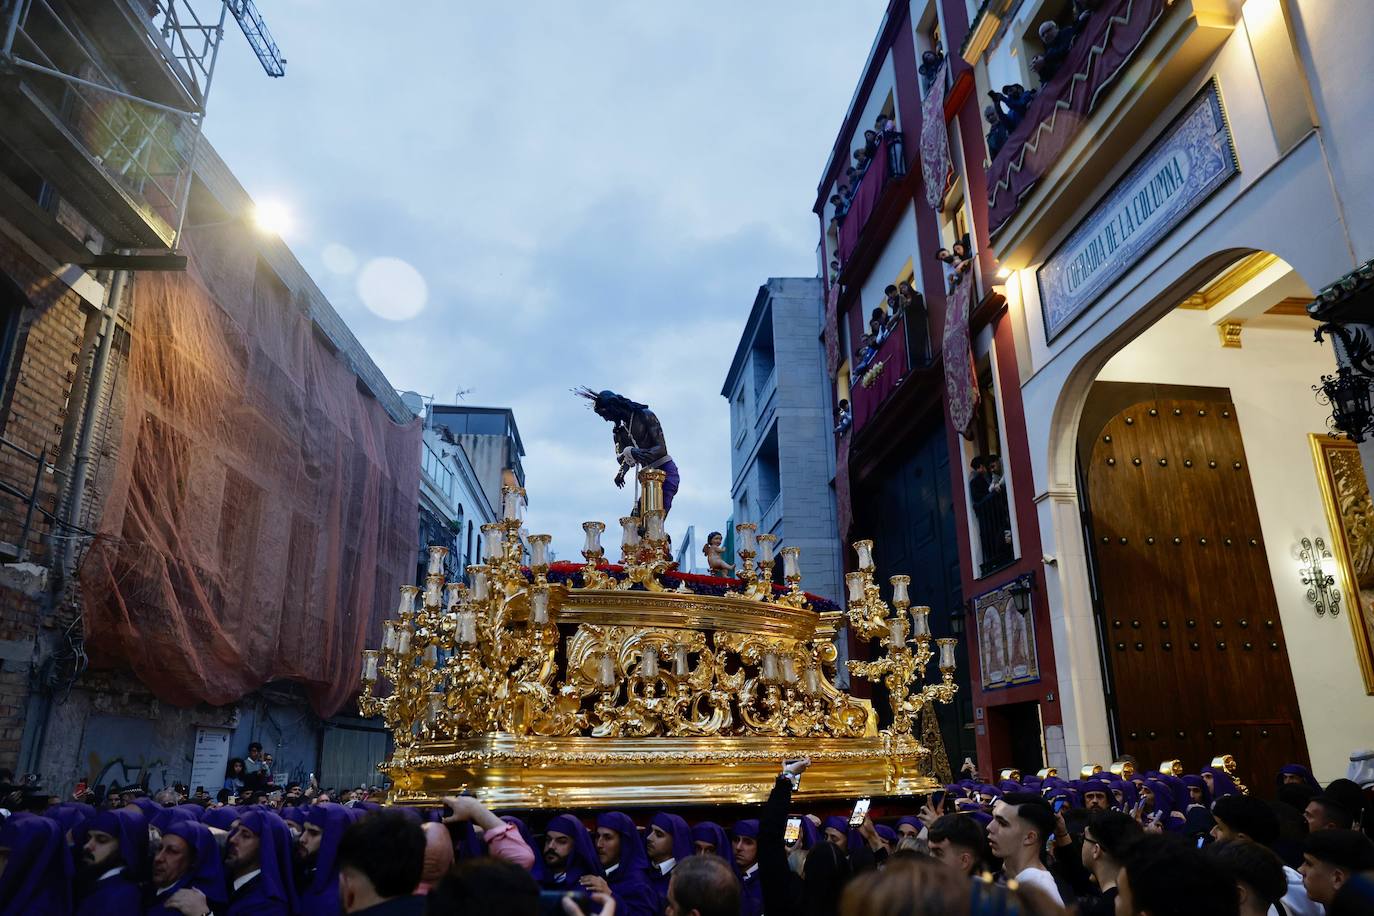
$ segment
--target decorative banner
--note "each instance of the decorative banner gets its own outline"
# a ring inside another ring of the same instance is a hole
[[[970,271],[946,298],[947,313],[942,346],[946,391],[952,423],[956,431],[966,439],[973,440],[973,421],[979,398],[979,394],[973,362],[969,334],[969,324],[972,278]]]
[[[1131,268],[1165,235],[1239,170],[1233,143],[1222,108],[1217,84],[1214,78],[1174,123],[1107,194],[1037,272],[1047,339],[1051,340],[1093,304],[1099,294]]]
[[[920,139],[921,161],[927,204],[935,209],[939,208],[952,171],[952,165],[950,157],[948,131],[944,116],[944,110],[947,61],[942,63],[931,86],[922,102],[922,121]]]
[[[834,277],[826,298],[823,332],[827,361],[828,376],[832,381],[836,379],[840,362],[838,324],[838,303],[841,289],[838,277]]]
[[[1012,590],[1017,582],[1013,581],[975,599],[974,606],[982,687],[984,691],[1038,681],[1040,677],[1032,616],[1030,612],[1023,614],[1017,610]]]

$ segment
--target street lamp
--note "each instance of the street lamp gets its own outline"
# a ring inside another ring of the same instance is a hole
[[[1335,374],[1321,376],[1321,384],[1312,386],[1319,403],[1331,406],[1333,412],[1327,423],[1335,432],[1342,432],[1354,442],[1363,442],[1374,429],[1374,411],[1371,407],[1370,381],[1374,374],[1374,345],[1363,331],[1330,321],[1315,330],[1315,340],[1321,344],[1324,334],[1329,333],[1341,343],[1347,362],[1339,367]]]

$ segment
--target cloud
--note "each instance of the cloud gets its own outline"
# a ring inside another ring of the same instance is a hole
[[[285,0],[268,11],[269,24],[289,61],[285,80],[267,81],[237,34],[226,40],[207,121],[208,136],[251,193],[284,198],[305,226],[293,249],[394,385],[450,401],[458,389],[473,389],[468,402],[513,407],[525,443],[531,530],[549,530],[562,557],[576,556],[586,518],[614,524],[630,497],[614,489],[609,428],[567,393],[574,384],[615,388],[651,405],[659,414],[684,480],[669,530],[720,528],[730,512],[729,407],[718,393],[757,288],[769,276],[814,275],[817,224],[810,211],[817,179],[886,4],[802,2],[660,4],[539,2],[521,5],[407,4],[404,16],[385,16],[364,0]],[[415,267],[428,290],[426,307],[408,322],[380,319],[358,298],[355,276],[328,270],[329,246],[344,246],[362,263],[396,257]]]

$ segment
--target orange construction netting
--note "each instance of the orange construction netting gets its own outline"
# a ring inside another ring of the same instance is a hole
[[[132,286],[133,312],[125,415],[113,477],[95,538],[80,567],[89,655],[98,667],[129,667],[159,699],[178,705],[231,703],[271,680],[288,679],[304,685],[317,715],[339,712],[359,687],[361,650],[378,639],[380,623],[416,565],[420,423],[396,425],[310,318],[305,307],[239,234],[223,230],[193,251],[188,273],[140,273]]]

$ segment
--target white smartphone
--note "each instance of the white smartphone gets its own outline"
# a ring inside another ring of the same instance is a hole
[[[850,827],[858,827],[862,826],[867,816],[871,802],[870,798],[865,797],[858,799],[851,814],[848,822]]]
[[[790,846],[794,846],[800,838],[801,832],[801,817],[790,817],[786,824],[784,838],[786,845]]]

